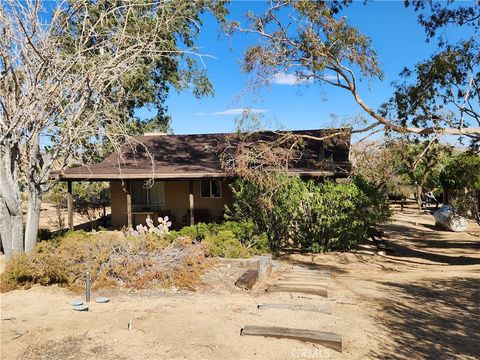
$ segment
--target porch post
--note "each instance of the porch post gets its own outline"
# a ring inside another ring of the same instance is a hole
[[[194,225],[194,203],[193,186],[193,182],[191,179],[189,182],[189,207],[190,221],[190,225]]]
[[[68,180],[67,185],[67,208],[68,226],[69,230],[74,230],[73,213],[73,201],[72,182]]]
[[[126,197],[127,217],[127,227],[131,227],[132,225],[132,211],[131,192],[131,185],[130,180],[127,180],[126,183]]]

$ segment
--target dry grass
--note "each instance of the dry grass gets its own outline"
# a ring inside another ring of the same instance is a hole
[[[139,289],[156,287],[173,286],[186,289],[194,289],[198,282],[207,262],[205,246],[194,243],[188,238],[179,238],[169,244],[154,236],[135,238],[120,233],[104,232],[89,234],[81,232],[73,232],[54,242],[40,242],[31,253],[19,255],[9,260],[1,277],[0,290],[4,292],[20,288],[28,288],[34,284],[48,285],[57,284],[75,290],[83,289],[85,273],[89,270],[93,290],[115,286]]]

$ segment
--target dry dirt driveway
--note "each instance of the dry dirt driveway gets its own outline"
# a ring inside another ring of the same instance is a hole
[[[331,300],[332,314],[311,313],[281,309],[257,310],[255,304],[268,302],[300,304],[317,304],[326,303],[321,297],[284,293],[267,294],[260,288],[251,293],[237,289],[232,285],[241,270],[224,264],[212,268],[207,274],[204,286],[196,292],[167,291],[131,292],[112,289],[96,295],[107,295],[113,300],[107,304],[92,304],[89,313],[73,312],[66,302],[79,297],[63,289],[35,287],[29,290],[15,291],[1,295],[1,359],[338,359],[480,359],[480,247],[479,228],[471,224],[468,232],[459,234],[434,229],[432,216],[408,208],[404,212],[396,211],[394,223],[385,226],[386,238],[395,248],[394,256],[373,256],[348,253],[308,256],[294,255],[281,258],[283,265],[331,268],[329,296],[338,300],[348,300],[349,304]],[[343,353],[318,346],[291,340],[240,336],[240,328],[245,325],[284,326],[336,332],[343,336]],[[132,320],[131,332],[126,326]]]

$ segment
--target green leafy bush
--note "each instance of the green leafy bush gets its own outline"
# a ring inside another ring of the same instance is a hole
[[[442,185],[446,190],[450,190],[449,202],[454,208],[456,213],[463,216],[472,216],[480,225],[480,155],[471,153],[462,153],[453,157],[441,173],[440,178]],[[455,191],[463,188],[467,188],[467,191]]]
[[[176,238],[181,237],[187,237],[193,240],[203,241],[213,247],[210,253],[211,256],[230,257],[234,258],[245,257],[258,254],[263,254],[269,251],[267,236],[263,233],[257,233],[255,225],[251,222],[243,221],[228,221],[218,224],[211,224],[199,223],[195,225],[184,227],[178,231],[170,231],[166,238],[171,241]]]
[[[276,174],[270,176],[269,180],[258,182],[239,180],[232,187],[235,201],[228,213],[232,219],[240,219],[253,224],[252,233],[260,234],[265,233],[268,240],[271,251],[277,253],[283,248],[292,248],[316,252],[336,250],[347,250],[360,241],[367,238],[371,227],[388,220],[390,215],[386,195],[381,193],[358,177],[347,183],[339,184],[329,181],[318,184],[312,181],[304,181],[299,178]]]
[[[216,224],[199,223],[194,225],[184,227],[177,231],[170,231],[167,236],[168,240],[173,240],[179,236],[188,237],[194,240],[201,240],[205,239],[206,234],[211,231],[212,227]]]
[[[480,190],[480,156],[476,154],[463,153],[454,156],[444,168],[440,176],[440,180],[444,188],[449,189],[455,189],[468,188],[474,190]]]
[[[220,230],[214,234],[207,234],[204,242],[207,246],[209,250],[209,254],[215,257],[238,258],[245,258],[251,255],[249,251],[238,239],[232,231],[228,230]]]

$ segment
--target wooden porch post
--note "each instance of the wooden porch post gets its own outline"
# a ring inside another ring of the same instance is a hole
[[[73,201],[72,182],[68,180],[67,185],[67,204],[68,222],[68,226],[69,230],[74,230],[73,213]]]
[[[189,207],[190,221],[190,225],[194,225],[194,203],[193,186],[193,182],[191,179],[189,182]]]
[[[131,184],[129,180],[127,180],[126,183],[126,197],[127,217],[127,227],[131,227],[132,225],[132,211],[131,192]]]

